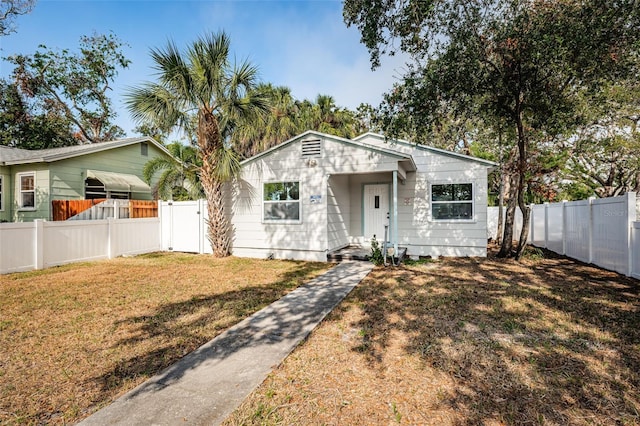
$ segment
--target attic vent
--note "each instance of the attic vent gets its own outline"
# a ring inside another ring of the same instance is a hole
[[[306,140],[302,141],[302,151],[301,158],[317,158],[321,156],[322,152],[321,140],[317,139],[313,140]]]

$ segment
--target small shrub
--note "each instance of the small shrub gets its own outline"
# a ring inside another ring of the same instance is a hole
[[[370,260],[374,265],[379,266],[383,264],[384,262],[384,257],[379,243],[375,237],[375,235],[371,240],[371,253]]]
[[[527,246],[524,251],[522,255],[522,258],[533,261],[538,261],[544,259],[545,257],[544,251],[542,249],[532,246]]]

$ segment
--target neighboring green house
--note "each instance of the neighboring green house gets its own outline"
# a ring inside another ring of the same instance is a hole
[[[53,200],[93,199],[100,198],[117,198],[147,200],[153,199],[152,189],[143,179],[142,171],[145,163],[158,156],[168,156],[173,158],[167,149],[150,137],[139,137],[99,143],[40,150],[29,150],[0,146],[0,222],[24,222],[39,219],[51,220],[51,206]]]

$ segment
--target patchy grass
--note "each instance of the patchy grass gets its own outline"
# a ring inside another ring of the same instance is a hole
[[[444,259],[392,269],[376,268],[230,417],[225,425],[266,424],[352,425],[371,424],[482,425],[524,424],[559,425],[640,425],[640,282],[544,252],[532,251],[522,263],[491,258]]]
[[[131,258],[121,258],[110,261],[70,265],[39,271],[0,276],[0,424],[54,424],[73,423],[90,414],[219,334],[226,329],[327,269],[327,264],[284,261],[265,261],[235,258],[215,259],[210,256],[169,253],[157,253]]]

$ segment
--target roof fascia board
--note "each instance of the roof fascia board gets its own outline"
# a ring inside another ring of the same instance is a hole
[[[242,161],[241,165],[247,164],[281,149],[298,140],[303,140],[310,135],[333,140],[333,141],[380,153],[384,155],[403,160],[410,160],[415,169],[415,163],[410,155],[387,149],[378,147],[360,142],[311,130],[307,131],[258,154]]]
[[[499,164],[492,161],[479,158],[442,149],[429,146],[408,141],[400,139],[387,139],[392,143],[397,143],[403,145],[444,155],[456,158],[463,160],[477,162],[489,167],[497,167]],[[367,132],[353,139],[355,140],[364,139],[365,137],[370,136],[383,140],[388,140],[382,135],[371,132]]]

